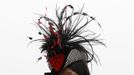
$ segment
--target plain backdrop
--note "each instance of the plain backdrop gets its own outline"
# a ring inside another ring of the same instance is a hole
[[[83,12],[84,11],[91,15],[96,17],[97,21],[99,21],[102,26],[102,30],[99,31],[102,33],[102,37],[107,46],[107,48],[100,46],[99,45],[94,48],[95,51],[98,55],[100,59],[101,63],[101,65],[99,65],[93,64],[92,69],[92,75],[134,75],[134,4],[133,6],[134,2],[133,0],[0,0],[0,75],[43,75],[43,73],[49,71],[49,70],[47,66],[45,58],[37,63],[37,58],[41,55],[40,53],[39,46],[41,46],[37,43],[34,43],[29,46],[27,46],[30,41],[27,37],[27,36],[31,36],[35,39],[39,37],[37,33],[38,31],[33,24],[38,19],[40,14],[44,15],[47,13],[51,18],[55,18],[55,11],[56,5],[61,8],[65,5],[70,4],[72,4],[76,10],[80,9],[83,5],[84,3],[85,5]],[[47,6],[47,10],[46,12],[46,8]]]

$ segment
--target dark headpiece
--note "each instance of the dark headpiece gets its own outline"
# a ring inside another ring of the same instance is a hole
[[[61,70],[69,65],[74,62],[79,60],[83,60],[87,62],[91,62],[93,60],[97,61],[96,60],[96,58],[94,56],[94,52],[92,47],[92,43],[99,43],[103,45],[105,44],[101,42],[101,41],[97,39],[98,36],[93,37],[91,38],[87,38],[87,36],[92,36],[92,34],[85,34],[85,36],[83,36],[81,35],[85,32],[89,32],[84,30],[88,24],[92,21],[96,21],[94,17],[90,16],[86,13],[82,12],[82,10],[78,11],[80,12],[75,12],[73,7],[74,6],[68,5],[64,7],[60,13],[56,9],[56,16],[58,20],[56,22],[48,17],[44,16],[40,17],[38,20],[37,24],[41,31],[39,34],[42,34],[44,38],[42,39],[36,39],[44,43],[42,44],[41,49],[41,53],[46,51],[47,55],[46,57],[50,68],[52,72],[52,73],[56,74],[60,72]],[[85,47],[85,44],[89,45],[90,49],[91,50],[87,50]],[[72,11],[70,15],[68,14],[67,13],[68,8],[72,10]],[[82,22],[82,20],[86,17],[85,22]],[[47,23],[42,22],[44,19],[46,22]],[[99,23],[97,22],[100,27],[101,27]],[[80,23],[83,23],[81,26]],[[35,41],[37,40],[32,40]]]

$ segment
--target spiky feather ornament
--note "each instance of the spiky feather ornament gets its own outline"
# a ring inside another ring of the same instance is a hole
[[[32,41],[30,42],[37,41],[41,41],[42,43],[41,49],[41,53],[44,52],[47,54],[46,58],[51,70],[51,73],[56,74],[57,74],[64,68],[73,62],[80,60],[83,60],[87,62],[91,62],[93,59],[96,63],[97,62],[95,56],[94,57],[95,52],[93,50],[92,43],[100,44],[105,45],[105,44],[98,39],[96,39],[100,36],[95,36],[92,38],[87,38],[87,36],[94,36],[92,35],[87,34],[84,36],[80,35],[87,31],[84,30],[91,21],[95,21],[99,26],[100,27],[101,27],[99,23],[96,21],[94,17],[90,16],[86,13],[82,12],[83,8],[79,11],[78,12],[74,11],[74,9],[72,5],[68,5],[64,7],[60,13],[59,13],[57,9],[56,12],[57,22],[56,22],[48,17],[44,16],[41,16],[36,23],[36,24],[39,28],[42,31],[38,33],[44,37],[45,38],[41,39],[34,40],[33,41],[31,37],[28,38],[32,40]],[[79,26],[83,19],[84,18],[86,18],[86,21],[83,25]],[[88,44],[91,50],[90,51],[85,48],[85,45],[82,44]],[[73,10],[72,11],[70,15],[69,14],[68,16],[66,11],[69,9]],[[45,19],[46,23],[42,22],[43,19],[44,21]],[[39,60],[41,59],[40,57]],[[75,16],[77,17],[74,17]],[[75,20],[72,20],[73,19]]]

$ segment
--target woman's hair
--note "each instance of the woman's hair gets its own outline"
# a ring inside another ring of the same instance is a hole
[[[79,75],[90,75],[90,73],[88,67],[87,62],[86,62],[82,60],[78,61],[77,61],[71,64],[66,68],[68,68],[72,70],[78,74]]]

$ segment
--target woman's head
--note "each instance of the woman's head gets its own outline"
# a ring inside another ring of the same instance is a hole
[[[51,69],[51,73],[55,73],[56,73],[56,74],[57,75],[90,75],[90,73],[87,64],[88,66],[88,57],[87,53],[81,50],[82,51],[80,51],[76,49],[72,49],[67,56],[65,61],[61,69],[60,68],[60,72],[57,72],[57,73],[56,72],[53,68],[53,67],[50,63],[49,65],[50,67],[49,68]],[[58,63],[57,64],[61,63],[57,61]],[[58,57],[58,58],[62,59],[59,57]]]
[[[71,64],[64,69],[63,70],[60,75],[90,75],[89,68],[88,70],[87,62],[86,62],[82,60],[78,61],[77,61]]]

